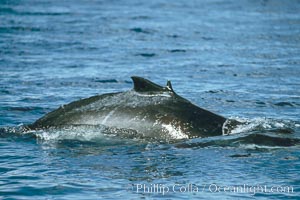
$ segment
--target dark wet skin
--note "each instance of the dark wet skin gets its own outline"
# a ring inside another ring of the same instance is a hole
[[[201,108],[191,103],[191,102],[176,94],[173,90],[170,82],[168,81],[167,86],[163,87],[141,77],[132,77],[134,84],[134,90],[120,93],[112,93],[95,96],[70,103],[59,108],[47,114],[32,124],[28,126],[31,129],[41,129],[58,126],[69,125],[95,125],[102,124],[114,127],[132,129],[144,134],[151,134],[151,132],[161,132],[161,134],[167,134],[164,125],[171,125],[174,129],[183,133],[189,138],[204,137],[222,135],[223,133],[222,127],[227,119],[221,116]]]

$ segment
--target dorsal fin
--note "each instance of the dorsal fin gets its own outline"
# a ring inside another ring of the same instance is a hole
[[[140,77],[134,76],[130,77],[132,78],[134,85],[134,90],[138,92],[153,92],[166,91],[166,88],[152,82],[146,79]]]

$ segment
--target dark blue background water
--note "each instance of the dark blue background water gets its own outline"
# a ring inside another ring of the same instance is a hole
[[[300,121],[300,2],[295,0],[235,1],[212,0],[208,1],[161,0],[145,1],[69,1],[47,0],[43,1],[27,0],[0,0],[0,126],[5,129],[0,132],[0,199],[156,199],[160,198],[175,199],[217,199],[246,198],[267,199],[297,199],[300,195],[299,159]],[[200,106],[225,116],[245,121],[248,125],[234,135],[176,142],[172,144],[106,137],[94,130],[43,132],[24,134],[19,129],[21,124],[28,124],[61,105],[81,98],[109,92],[128,90],[132,88],[131,75],[143,76],[161,84],[171,79],[175,91]],[[226,192],[223,187],[244,186],[265,186],[269,189],[273,186],[291,186],[293,191]],[[176,192],[160,193],[137,190],[141,183],[149,187],[155,184],[171,188],[176,184]],[[187,188],[190,183],[200,191],[178,192],[180,186]],[[215,185],[222,186],[221,192],[215,192]]]

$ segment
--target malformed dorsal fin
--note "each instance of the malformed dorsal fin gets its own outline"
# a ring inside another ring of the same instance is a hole
[[[174,92],[172,86],[171,82],[172,81],[168,80],[166,86],[167,89],[173,92]]]
[[[134,76],[132,77],[131,77],[133,81],[134,85],[134,90],[138,92],[161,92],[170,90],[171,87],[172,89],[171,83],[167,84],[167,87],[163,87],[146,79],[140,77]]]

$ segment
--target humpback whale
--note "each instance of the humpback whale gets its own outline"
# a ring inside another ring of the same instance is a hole
[[[169,80],[165,87],[159,85],[141,77],[133,76],[132,78],[134,86],[131,90],[123,92],[111,93],[94,96],[76,101],[62,106],[39,119],[27,127],[32,130],[43,129],[54,127],[85,125],[90,126],[101,125],[119,130],[131,130],[137,135],[148,138],[155,137],[176,139],[205,137],[223,135],[228,134],[232,128],[233,123],[229,123],[229,120],[219,115],[199,107],[175,93]]]

